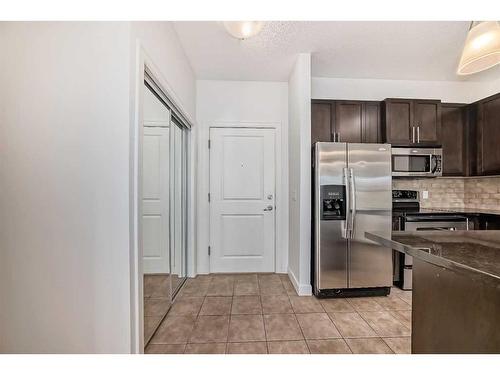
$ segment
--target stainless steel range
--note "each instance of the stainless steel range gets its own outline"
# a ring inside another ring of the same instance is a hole
[[[419,195],[418,191],[408,190],[393,190],[392,194],[393,224],[393,231],[428,231],[461,230],[469,230],[471,225],[467,217],[461,214],[430,209],[424,209],[420,208]],[[393,255],[394,263],[394,284],[405,290],[412,290],[412,269],[413,261],[412,257],[395,251]]]

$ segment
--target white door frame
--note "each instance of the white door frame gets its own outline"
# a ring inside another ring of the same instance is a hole
[[[288,135],[282,128],[282,122],[229,121],[216,121],[198,128],[199,153],[198,158],[198,213],[197,243],[198,241],[197,266],[198,273],[210,273],[210,260],[208,254],[208,247],[210,243],[210,209],[208,201],[210,169],[208,142],[211,128],[250,128],[257,129],[267,128],[275,130],[275,151],[276,155],[275,176],[276,211],[275,218],[275,273],[287,273],[288,265],[288,166],[283,154],[289,152],[286,147],[288,140]]]
[[[195,227],[194,210],[195,192],[194,165],[195,155],[192,145],[192,133],[195,128],[195,122],[186,110],[179,99],[157,67],[147,53],[139,40],[137,39],[135,57],[133,62],[134,78],[131,103],[129,177],[129,235],[130,293],[130,353],[144,353],[144,327],[143,284],[143,266],[142,261],[143,255],[141,225],[142,201],[142,185],[143,101],[145,72],[147,68],[166,96],[174,103],[177,108],[192,125],[191,132],[188,132],[188,189],[187,226],[188,236],[187,251],[188,255],[187,272],[188,276],[193,274],[195,265],[194,261],[195,257],[194,245],[195,241]]]

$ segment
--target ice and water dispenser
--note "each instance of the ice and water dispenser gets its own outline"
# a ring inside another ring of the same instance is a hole
[[[322,185],[320,190],[321,208],[321,220],[345,220],[346,210],[346,206],[345,197],[346,189],[344,185]]]

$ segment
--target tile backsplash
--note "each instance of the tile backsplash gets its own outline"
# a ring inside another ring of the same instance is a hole
[[[451,208],[469,208],[492,209],[500,209],[500,177],[462,178],[426,178],[404,179],[393,179],[393,189],[400,189],[415,190],[419,191],[421,207],[428,208],[436,207]],[[428,191],[429,195],[428,199],[422,199],[422,191]]]
[[[495,209],[500,209],[500,177],[493,177],[489,178],[474,178],[464,179],[465,183],[465,189],[464,206],[468,208]]]

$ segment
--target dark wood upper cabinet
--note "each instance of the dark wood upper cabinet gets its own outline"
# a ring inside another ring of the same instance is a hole
[[[467,152],[466,161],[466,176],[474,176],[478,175],[478,138],[477,131],[478,125],[479,103],[473,103],[467,106],[467,121],[466,132],[465,136]],[[447,133],[443,132],[443,137],[447,137]]]
[[[382,102],[349,100],[312,100],[311,143],[319,141],[336,141],[356,143],[374,143],[385,142],[397,146],[415,146],[432,147],[442,145],[443,151],[443,176],[469,176],[500,175],[500,93],[470,104],[443,103],[439,100],[413,99],[387,99]]]
[[[338,100],[334,101],[324,100],[313,100],[311,110],[311,140],[312,144],[319,141],[335,141],[355,143],[376,143],[380,141],[381,128],[380,109],[380,102]]]
[[[478,163],[478,173],[482,175],[496,175],[500,174],[500,94],[498,94],[482,100],[478,103],[477,139]]]
[[[405,145],[412,142],[412,134],[411,129],[413,122],[413,101],[402,99],[386,99],[383,103],[382,115],[383,123],[382,125],[384,130],[384,139],[387,143],[396,144],[401,144]]]
[[[414,100],[414,115],[413,124],[416,128],[417,143],[441,144],[441,102],[436,100]]]
[[[466,141],[467,133],[467,119],[468,113],[466,104],[461,104],[443,103],[441,107],[441,129],[443,136],[441,139],[443,156],[443,176],[464,176],[468,174],[467,158],[467,145]]]
[[[381,125],[380,106],[380,102],[364,102],[364,119],[362,131],[363,136],[362,143],[377,143],[381,142]]]
[[[441,102],[437,100],[401,99],[386,99],[383,103],[382,115],[384,134],[384,141],[396,145],[435,145],[440,144],[441,128]]]
[[[312,102],[311,113],[311,143],[313,144],[316,142],[327,142],[332,141],[332,131],[331,127],[332,121],[332,104],[328,102]]]
[[[337,137],[336,141],[342,142],[361,143],[362,141],[362,129],[364,112],[363,111],[363,102],[355,101],[335,101],[335,113],[333,127]]]

